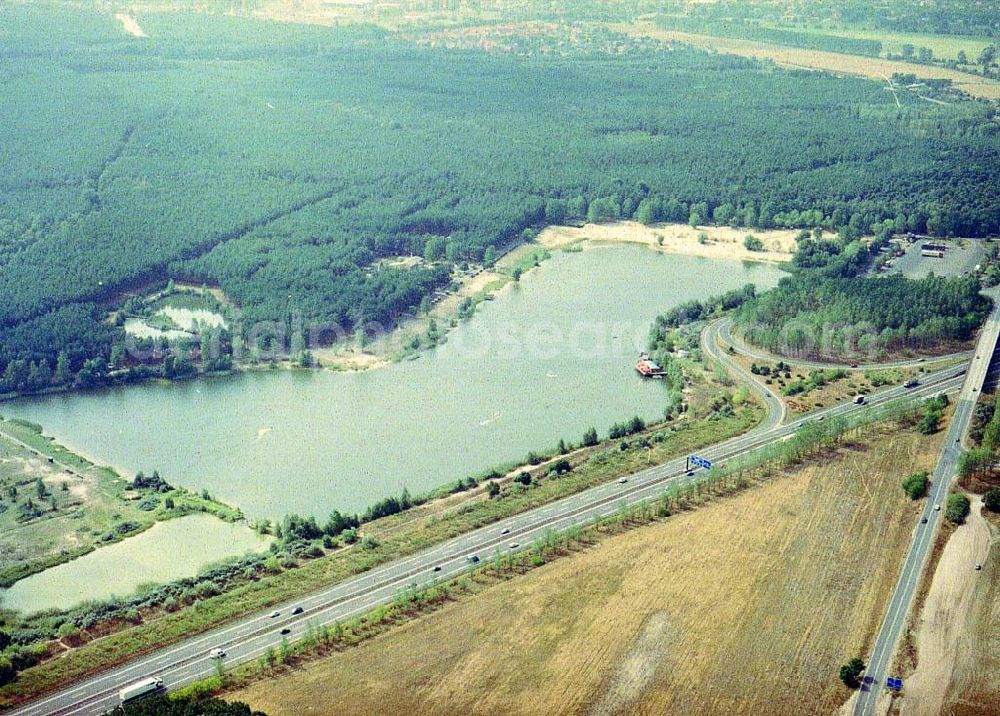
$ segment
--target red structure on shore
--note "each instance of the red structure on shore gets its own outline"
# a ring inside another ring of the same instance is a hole
[[[635,368],[643,377],[659,377],[665,375],[665,371],[657,363],[653,361],[647,353],[643,352],[636,363]]]

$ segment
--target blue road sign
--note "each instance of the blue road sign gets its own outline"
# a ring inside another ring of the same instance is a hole
[[[692,455],[690,459],[693,464],[697,466],[701,467],[705,469],[711,469],[712,463],[705,459]]]
[[[887,677],[886,682],[888,688],[895,690],[902,690],[902,679],[894,677]]]

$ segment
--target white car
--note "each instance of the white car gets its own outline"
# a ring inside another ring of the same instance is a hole
[[[509,548],[512,550],[516,549],[520,546],[518,542],[514,542],[510,543]]]
[[[940,511],[941,509],[941,508],[940,504],[935,504],[934,506],[934,510],[936,511]]]
[[[620,484],[624,484],[628,482],[628,478],[626,477],[622,477],[618,479],[618,483]]]
[[[213,648],[209,655],[211,659],[221,659],[225,657],[227,653],[223,649],[219,648]]]

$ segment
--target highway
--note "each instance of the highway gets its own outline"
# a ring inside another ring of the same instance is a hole
[[[876,701],[885,688],[886,676],[899,676],[887,672],[907,618],[914,596],[937,530],[944,517],[944,506],[963,451],[962,446],[980,392],[986,379],[1000,333],[1000,303],[997,299],[997,293],[993,293],[994,307],[982,331],[963,385],[956,401],[955,412],[950,423],[942,452],[932,477],[931,485],[922,515],[928,520],[926,524],[918,523],[902,567],[900,575],[867,665],[865,678],[854,707],[854,716],[872,716],[875,712]],[[935,505],[941,505],[941,511],[934,510]]]
[[[117,705],[119,688],[148,676],[160,676],[170,689],[216,673],[208,653],[217,646],[227,651],[227,666],[251,660],[282,643],[281,629],[289,628],[289,641],[303,636],[310,626],[343,622],[393,600],[400,591],[413,585],[426,586],[437,580],[450,579],[475,566],[468,559],[472,554],[489,561],[495,553],[524,550],[549,530],[557,531],[615,513],[620,507],[659,497],[667,486],[693,479],[686,476],[684,457],[632,474],[625,483],[613,481],[451,539],[419,553],[381,566],[273,609],[281,614],[271,618],[270,611],[257,613],[164,648],[34,701],[10,712],[22,716],[99,714]],[[701,451],[702,456],[715,462],[731,458],[792,434],[804,421],[823,415],[830,416],[871,408],[844,402],[783,426],[774,422],[773,417],[753,431]],[[904,395],[925,397],[959,388],[964,370],[954,367],[924,376],[922,385],[910,391],[898,385],[871,396],[867,405],[879,405]],[[295,606],[303,608],[300,614],[292,615]]]
[[[669,486],[682,484],[699,476],[687,476],[685,458],[678,458],[631,475],[625,483],[612,481],[451,539],[419,553],[389,563],[261,613],[254,614],[138,658],[11,711],[20,716],[76,716],[100,714],[118,705],[118,691],[124,686],[149,676],[158,676],[171,689],[214,674],[216,670],[208,652],[216,646],[225,650],[227,667],[251,660],[280,645],[283,637],[293,642],[313,626],[341,623],[391,601],[404,589],[450,579],[476,566],[469,558],[492,559],[495,554],[529,549],[532,542],[550,530],[558,531],[615,513],[620,507],[657,498]],[[750,385],[765,401],[769,415],[753,431],[700,451],[701,456],[718,463],[787,437],[808,420],[868,409],[903,396],[926,397],[959,389],[965,369],[954,367],[926,374],[918,387],[909,390],[897,385],[870,396],[866,406],[844,402],[785,424],[785,406],[776,395],[733,362],[716,342],[723,322],[718,320],[707,327],[702,336],[702,348]],[[298,606],[302,613],[291,613]]]

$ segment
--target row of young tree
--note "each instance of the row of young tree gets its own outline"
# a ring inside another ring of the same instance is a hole
[[[255,21],[204,15],[197,29],[165,23],[152,43],[113,43],[90,25],[108,18],[27,6],[13,8],[10,94],[0,126],[0,144],[7,149],[0,209],[0,372],[12,361],[15,384],[38,385],[43,359],[53,371],[62,352],[81,386],[107,370],[123,331],[104,322],[104,313],[126,295],[172,276],[221,286],[250,320],[290,320],[293,315],[338,326],[345,334],[372,320],[387,328],[448,280],[449,261],[490,261],[520,239],[528,227],[571,220],[710,221],[754,228],[791,227],[865,233],[876,223],[935,233],[977,235],[1000,231],[1000,155],[988,108],[971,104],[950,108],[915,102],[899,109],[874,82],[772,71],[752,61],[676,47],[670,52],[647,50],[620,57],[566,55],[539,61],[405,45],[368,30],[267,26],[272,41],[256,44],[243,39],[262,34]],[[382,260],[416,254],[431,262],[404,268]],[[211,57],[253,58],[222,72]],[[66,103],[77,107],[69,127],[54,119]],[[41,72],[49,79],[41,89],[33,79]],[[36,29],[51,26],[51,41]]]
[[[740,39],[764,42],[816,50],[873,57],[879,57],[882,51],[882,43],[877,40],[847,37],[839,35],[772,27],[748,21],[717,20],[684,16],[662,15],[657,18],[657,26],[667,29],[709,34]]]

